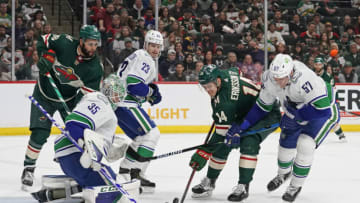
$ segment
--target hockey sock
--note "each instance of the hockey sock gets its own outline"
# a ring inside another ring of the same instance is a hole
[[[207,177],[210,179],[217,179],[217,178],[224,167],[226,163],[226,160],[218,158],[212,156],[210,159],[209,164],[208,170],[207,173]]]
[[[33,129],[30,138],[27,148],[25,156],[24,165],[25,166],[31,165],[35,165],[36,161],[38,158],[42,147],[45,143],[50,133],[48,130],[38,129]]]
[[[301,187],[309,173],[313,159],[316,145],[314,140],[309,136],[304,134],[301,134],[298,139],[297,148],[297,153],[293,166],[293,170],[291,182],[291,185],[297,187]]]
[[[239,179],[238,183],[241,184],[246,184],[250,182],[253,178],[253,174],[254,174],[257,163],[257,156],[247,155],[242,155],[240,156],[239,165]]]
[[[278,174],[285,174],[291,171],[292,167],[296,152],[296,149],[294,148],[285,148],[281,146],[279,146],[278,153]]]

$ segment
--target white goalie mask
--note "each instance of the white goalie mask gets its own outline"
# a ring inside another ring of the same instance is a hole
[[[291,56],[290,56],[286,54],[277,54],[271,63],[270,66],[270,71],[273,77],[276,78],[283,78],[287,76],[289,77],[294,67],[294,64],[292,59]]]
[[[146,33],[144,41],[144,49],[147,50],[148,50],[148,44],[151,43],[157,44],[160,45],[160,50],[158,58],[159,57],[160,57],[161,50],[162,52],[164,47],[163,44],[163,38],[162,34],[158,31],[154,30],[150,30]]]
[[[108,97],[112,104],[112,107],[115,108],[117,103],[123,101],[124,97],[125,99],[126,93],[125,82],[120,79],[120,78],[113,74],[110,74],[102,83],[101,88],[100,88],[102,93],[107,97]]]

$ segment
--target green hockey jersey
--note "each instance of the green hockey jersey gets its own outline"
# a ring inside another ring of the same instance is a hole
[[[216,126],[216,130],[218,134],[224,135],[229,127],[232,123],[236,123],[240,124],[251,108],[256,101],[258,94],[260,90],[260,87],[254,84],[251,80],[241,77],[237,68],[233,68],[225,70],[221,70],[221,86],[218,92],[212,100],[211,103],[213,112],[212,117],[215,122]]]
[[[77,101],[87,92],[90,92],[95,90],[99,90],[101,81],[103,74],[103,68],[98,56],[94,56],[90,58],[82,58],[78,53],[77,48],[79,44],[79,40],[74,39],[71,35],[63,34],[59,35],[55,34],[47,34],[39,37],[37,48],[38,54],[40,58],[44,51],[51,49],[55,51],[56,55],[56,59],[50,73],[65,100],[68,101],[72,99],[78,95]],[[47,77],[41,74],[38,80],[39,88],[43,96],[50,100],[59,102],[56,94]],[[82,94],[78,94],[79,89]]]

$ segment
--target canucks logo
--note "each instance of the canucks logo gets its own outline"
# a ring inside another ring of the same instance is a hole
[[[79,87],[83,85],[83,84],[79,76],[75,73],[73,68],[69,67],[67,67],[57,62],[54,65],[55,74],[57,78],[61,84],[67,84],[75,87]]]

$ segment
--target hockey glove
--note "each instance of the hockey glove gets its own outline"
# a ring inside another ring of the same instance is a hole
[[[235,148],[239,147],[240,145],[241,138],[241,134],[249,128],[251,124],[246,120],[245,119],[241,125],[235,124],[233,124],[227,132],[226,134],[225,143],[228,147]]]
[[[198,149],[193,155],[191,158],[190,163],[190,167],[199,171],[204,167],[212,154],[208,152],[204,149]]]
[[[43,53],[43,54],[40,58],[37,64],[37,65],[39,69],[39,73],[42,75],[43,75],[50,71],[55,61],[56,53],[51,49],[47,51]]]
[[[299,113],[299,112],[294,105],[290,105],[292,104],[290,103],[286,101],[285,100],[284,105],[285,107],[287,112],[291,114],[291,115],[289,115],[287,116],[291,117],[292,114],[293,117],[291,118],[297,121],[301,121],[303,120]]]
[[[94,151],[89,150],[86,146],[83,139],[80,138],[78,141],[79,146],[83,148],[84,150],[80,158],[80,163],[83,168],[90,168],[90,167],[95,171],[100,171],[101,167],[101,165],[99,162],[95,161],[93,156],[91,155],[94,155]],[[96,152],[95,153],[96,155]],[[101,158],[100,159],[101,161]]]
[[[299,126],[297,122],[295,121],[297,120],[292,119],[288,116],[285,113],[281,119],[280,124],[280,128],[283,130],[294,130],[298,128]]]
[[[148,98],[149,103],[152,105],[158,104],[161,101],[162,97],[159,91],[159,89],[157,85],[153,83],[150,83],[148,87],[152,89],[152,93]]]

